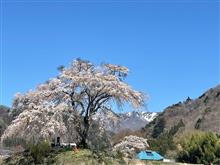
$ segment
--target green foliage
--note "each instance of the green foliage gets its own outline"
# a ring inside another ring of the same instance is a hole
[[[163,131],[165,127],[165,122],[164,118],[158,118],[158,122],[157,123],[154,127],[153,129],[152,136],[153,138],[157,138]]]
[[[47,154],[49,154],[51,150],[51,146],[49,142],[45,141],[41,141],[43,142],[39,142],[35,144],[30,144],[28,145],[28,149],[30,153],[30,154],[33,158],[35,163],[37,164],[38,163],[42,163],[45,157],[49,155]]]
[[[117,150],[115,156],[115,158],[122,160],[124,156],[124,154],[119,150]]]
[[[183,142],[182,147],[183,149],[178,154],[177,160],[182,162],[189,163],[197,163],[208,164],[217,162],[220,158],[220,140],[215,134],[211,133],[197,133],[189,137]]]
[[[152,150],[158,151],[161,155],[165,155],[166,154],[168,150],[172,150],[175,149],[175,144],[173,140],[172,136],[171,136],[167,133],[164,134],[159,137],[155,139],[150,139],[148,140],[150,147],[151,151]]]
[[[107,152],[94,152],[93,150],[92,156],[93,154],[93,158],[99,162],[100,164],[113,165],[117,162],[118,163],[121,165],[126,163],[123,160],[123,155],[120,151],[116,153],[116,155],[111,151],[110,150]]]
[[[162,134],[158,137],[153,139],[149,139],[149,141],[148,141],[152,150],[158,151],[160,154],[165,155],[166,155],[167,151],[171,150],[175,150],[176,148],[176,147],[173,137],[178,131],[180,128],[185,126],[185,125],[182,120],[180,120],[177,125],[173,126],[169,131]]]

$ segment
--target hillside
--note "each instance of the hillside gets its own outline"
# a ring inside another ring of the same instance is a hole
[[[0,105],[0,136],[2,135],[4,131],[10,123],[12,119],[11,118],[9,114],[10,110],[10,108],[2,105]]]
[[[70,151],[66,151],[55,153],[50,153],[47,158],[44,159],[44,164],[61,165],[112,165],[171,165],[169,164],[176,165],[186,165],[186,164],[187,163],[172,163],[157,161],[147,161],[135,159],[128,159],[120,157],[111,157],[107,155],[105,154],[107,153],[98,153],[100,154],[95,153],[90,150],[86,149],[82,149],[75,153],[76,152]],[[4,161],[0,159],[0,165],[7,164],[15,164],[30,165],[34,165],[33,161],[31,157],[23,154],[18,154],[13,157],[5,160]],[[187,164],[188,165],[190,165],[191,164]]]
[[[188,97],[184,102],[180,102],[171,106],[167,107],[159,116],[145,127],[145,131],[148,137],[157,137],[161,134],[170,131],[172,127],[173,134],[183,131],[199,130],[206,131],[211,131],[220,134],[220,97],[220,84],[214,88],[212,88],[207,91],[198,98],[193,100]]]

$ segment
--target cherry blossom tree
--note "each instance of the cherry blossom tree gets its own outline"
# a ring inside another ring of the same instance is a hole
[[[36,135],[40,138],[49,138],[58,132],[60,135],[65,135],[68,131],[67,127],[71,125],[71,121],[77,121],[76,116],[80,116],[83,120],[83,129],[79,131],[81,138],[81,143],[86,146],[86,141],[91,122],[91,116],[95,114],[99,110],[100,110],[114,102],[119,105],[122,105],[127,102],[132,104],[136,109],[144,104],[144,96],[141,92],[134,90],[124,81],[128,73],[128,68],[122,66],[110,64],[103,64],[96,66],[87,60],[75,59],[69,67],[63,67],[60,70],[60,74],[55,78],[51,79],[45,83],[38,86],[34,91],[30,91],[24,94],[17,94],[13,104],[13,108],[20,112],[21,112],[4,133],[2,139],[12,136],[19,135],[23,136],[32,135]]]

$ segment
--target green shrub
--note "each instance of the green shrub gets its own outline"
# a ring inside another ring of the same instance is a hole
[[[173,137],[168,134],[169,133],[165,133],[163,134],[159,137],[155,139],[149,139],[148,142],[150,146],[150,149],[153,150],[158,151],[161,155],[165,155],[166,154],[168,150],[174,150],[175,148],[175,144],[173,140]]]
[[[45,157],[48,156],[51,150],[51,146],[49,142],[45,141],[40,141],[42,142],[39,142],[35,144],[30,144],[28,145],[28,149],[30,153],[30,154],[34,160],[34,161],[37,165],[37,163],[42,163]]]
[[[161,135],[156,138],[150,139],[148,141],[150,146],[152,150],[158,151],[160,154],[165,155],[167,154],[167,151],[174,150],[176,149],[176,145],[173,138],[175,134],[179,131],[180,128],[185,126],[184,122],[181,119],[177,124],[172,127],[171,128],[170,130],[164,133],[160,134]],[[161,130],[164,125],[163,121],[161,120],[157,130]]]
[[[189,163],[196,163],[209,164],[214,163],[220,159],[220,140],[215,134],[211,133],[197,133],[189,137],[183,142],[182,143],[182,147],[183,149],[178,154],[177,160],[182,162]]]

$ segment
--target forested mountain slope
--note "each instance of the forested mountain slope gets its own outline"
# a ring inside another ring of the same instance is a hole
[[[184,131],[189,131],[198,129],[198,130],[214,132],[220,134],[220,84],[214,88],[212,88],[207,91],[198,98],[194,100],[187,98],[184,102],[180,102],[171,106],[167,107],[159,116],[145,127],[146,136],[157,137],[161,134],[167,132],[172,131],[172,134],[176,134],[177,132]]]

